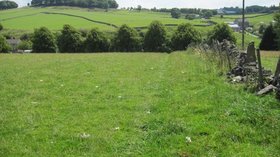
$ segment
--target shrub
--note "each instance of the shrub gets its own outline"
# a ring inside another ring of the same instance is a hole
[[[276,38],[277,40],[277,35],[271,23],[265,30],[260,44],[260,49],[263,50],[277,50],[277,43]]]
[[[146,33],[144,39],[144,49],[145,51],[154,52],[166,52],[170,51],[170,49],[167,45],[167,37],[165,29],[163,25],[163,24],[158,21],[155,21],[150,24],[150,25],[147,32]]]
[[[0,53],[7,53],[10,49],[10,48],[5,38],[5,36],[4,38],[1,34],[0,37]]]
[[[0,22],[0,31],[3,30],[3,26]]]
[[[215,25],[214,29],[208,33],[208,41],[211,42],[214,40],[219,40],[217,41],[221,42],[225,39],[236,44],[236,36],[235,38],[233,30],[227,25],[228,24],[223,23],[221,24],[219,24]]]
[[[32,49],[32,43],[33,42],[24,40],[22,41],[21,41],[19,45],[18,44],[17,49],[22,50],[28,50]]]
[[[25,33],[20,36],[20,40],[24,41],[28,41],[32,39],[33,34],[31,33]]]
[[[35,29],[33,38],[32,39],[33,46],[32,47],[33,52],[40,53],[49,53],[56,52],[55,38],[54,37],[52,33],[45,27],[42,27],[38,29]]]
[[[172,18],[177,18],[177,19],[181,17],[181,13],[180,9],[176,8],[172,8],[174,9],[171,9],[171,14]]]
[[[128,52],[130,52],[139,51],[141,46],[140,45],[140,41],[138,33],[132,28],[126,25],[122,25],[118,30],[113,40],[113,44],[115,51]]]
[[[82,50],[82,41],[80,33],[73,27],[67,24],[68,25],[64,25],[62,32],[61,30],[61,35],[58,36],[57,42],[59,50],[59,51],[63,53],[68,52],[81,52]]]
[[[210,19],[213,15],[214,14],[210,11],[207,11],[203,13],[203,17],[207,19]]]
[[[258,30],[258,33],[261,35],[263,35],[266,29],[266,25],[262,24],[261,24]]]
[[[109,49],[110,45],[108,40],[106,38],[104,34],[96,29],[92,29],[87,35],[85,42],[85,48],[86,52],[105,52],[109,51]]]
[[[201,42],[201,36],[199,32],[190,24],[180,24],[177,29],[173,35],[171,40],[172,44],[173,50],[185,50],[188,46],[188,45],[192,43],[196,43]]]

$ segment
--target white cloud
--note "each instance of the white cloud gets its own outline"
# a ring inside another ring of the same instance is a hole
[[[146,8],[151,8],[155,7],[160,8],[171,8],[175,7],[186,8],[220,8],[226,6],[228,7],[233,6],[241,6],[242,4],[242,0],[115,0],[119,3],[120,7],[136,7],[137,5],[141,5]],[[279,0],[246,0],[246,5],[259,5],[264,6],[277,5],[279,4]],[[32,0],[14,0],[21,6],[25,6]]]

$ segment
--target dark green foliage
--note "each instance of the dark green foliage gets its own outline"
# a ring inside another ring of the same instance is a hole
[[[21,41],[19,45],[18,44],[17,49],[22,50],[31,50],[32,48],[32,42],[30,41]]]
[[[42,27],[38,29],[35,29],[33,38],[32,39],[33,46],[32,47],[33,52],[38,53],[49,53],[56,52],[56,48],[55,39],[52,33],[45,27]]]
[[[118,5],[116,1],[114,0],[55,0],[57,1],[51,0],[32,0],[31,3],[32,6],[74,6],[86,8],[101,8],[105,9],[110,8],[118,8]]]
[[[144,39],[144,50],[147,52],[166,52],[170,51],[170,49],[167,45],[167,38],[166,31],[163,24],[158,21],[153,21],[150,25],[147,32],[146,33]]]
[[[275,31],[277,35],[276,41],[277,39],[277,46],[279,51],[280,49],[280,10],[279,13],[275,14],[274,21],[275,19]]]
[[[113,40],[114,46],[115,51],[128,52],[140,51],[140,41],[138,33],[132,28],[126,25],[122,25],[118,30],[116,35]]]
[[[233,30],[227,25],[228,24],[223,23],[215,25],[214,29],[209,32],[208,35],[208,41],[211,42],[214,40],[219,40],[217,41],[221,42],[225,39],[234,43],[236,43],[236,36],[235,38]]]
[[[31,33],[25,33],[20,36],[20,40],[24,41],[28,41],[32,39],[33,34]]]
[[[171,10],[171,14],[172,18],[177,18],[177,19],[181,17],[181,13],[180,9],[176,8],[174,8]]]
[[[0,53],[7,53],[10,49],[10,48],[5,38],[5,36],[4,38],[1,34],[0,37]]]
[[[3,26],[0,22],[0,31],[3,30]]]
[[[92,29],[88,34],[86,39],[85,42],[85,46],[86,52],[108,52],[109,50],[110,44],[108,40],[107,39],[104,34],[96,29]]]
[[[273,26],[271,25],[269,25],[266,29],[263,35],[260,45],[260,49],[263,50],[277,50],[277,43],[276,38],[277,40],[277,35],[275,31]]]
[[[259,34],[263,35],[262,34],[265,32],[266,26],[267,25],[262,24],[261,24],[259,28],[259,32],[258,30]]]
[[[63,29],[57,39],[57,43],[59,51],[63,53],[68,52],[81,52],[82,48],[82,41],[80,33],[74,28],[71,26],[67,24],[68,25],[64,25]]]
[[[207,19],[210,19],[213,15],[214,14],[210,11],[207,11],[203,13],[203,17]]]
[[[0,1],[0,10],[10,9],[17,8],[18,8],[18,4],[16,2],[12,1],[4,0],[6,1]]]
[[[189,45],[189,44],[193,43],[197,43],[201,42],[201,34],[190,24],[180,24],[177,29],[173,35],[171,40],[172,44],[173,50],[185,50]]]

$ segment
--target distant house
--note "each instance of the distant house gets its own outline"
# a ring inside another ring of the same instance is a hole
[[[225,10],[227,9],[219,8],[221,9],[217,9],[218,16],[219,15],[224,15],[224,14],[228,15],[233,14],[237,14],[237,11],[229,10]]]
[[[17,39],[7,39],[7,43],[11,46],[12,50],[12,52],[17,52],[17,48],[21,41]]]
[[[236,11],[224,10],[224,13],[227,14],[237,14],[237,12]]]
[[[230,28],[231,28],[236,32],[240,32],[241,31],[241,27],[239,25],[230,23],[228,24]]]
[[[234,24],[236,24],[240,27],[242,28],[242,19],[240,18],[236,19],[235,18]],[[250,27],[250,24],[248,20],[246,18],[245,20],[245,24],[244,22],[245,29],[248,27]]]

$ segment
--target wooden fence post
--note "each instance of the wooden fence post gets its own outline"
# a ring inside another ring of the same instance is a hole
[[[258,64],[259,78],[259,88],[262,89],[264,88],[263,75],[263,71],[261,61],[260,49],[257,49],[257,56]]]

